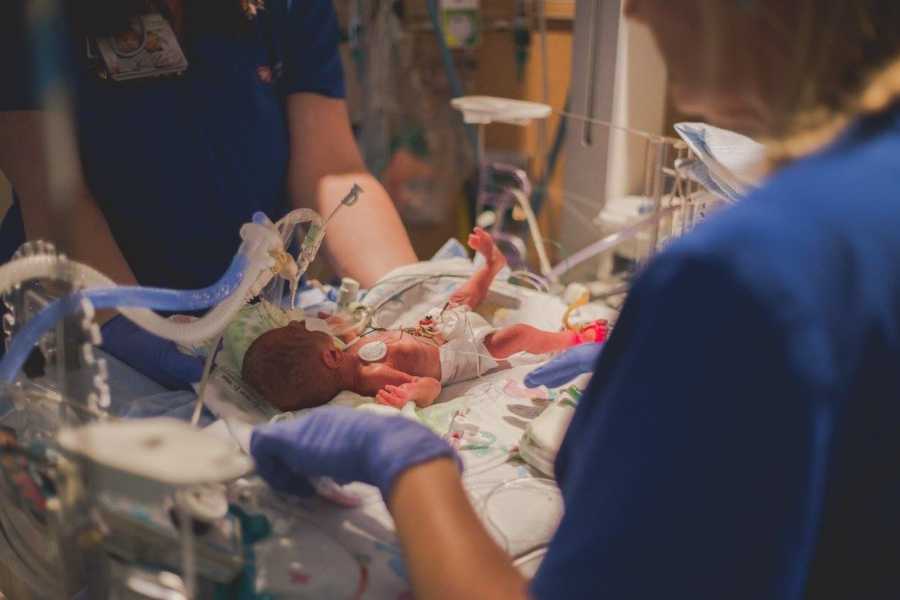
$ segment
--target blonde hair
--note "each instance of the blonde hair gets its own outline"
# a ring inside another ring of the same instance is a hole
[[[739,27],[742,19],[758,19],[783,47],[785,63],[773,68],[786,69],[785,87],[775,99],[775,118],[765,133],[772,158],[777,161],[790,160],[810,153],[832,141],[852,122],[863,116],[883,112],[900,98],[900,0],[742,0],[708,0],[704,5],[707,22],[707,33],[715,36],[713,48],[723,48],[722,44],[735,43],[729,38],[728,27]]]

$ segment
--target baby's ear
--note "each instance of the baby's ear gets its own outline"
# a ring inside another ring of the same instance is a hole
[[[331,369],[336,369],[340,365],[342,357],[342,352],[336,348],[333,347],[322,350],[321,355],[321,359],[326,366]]]

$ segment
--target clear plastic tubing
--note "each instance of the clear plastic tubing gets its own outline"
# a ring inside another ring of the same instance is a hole
[[[279,231],[285,232],[297,225],[308,222],[317,227],[321,228],[324,224],[322,217],[315,211],[311,209],[301,209],[293,210],[283,217],[277,224]]]
[[[657,222],[674,211],[674,206],[660,210],[626,227],[619,231],[604,237],[563,260],[553,268],[547,276],[552,281],[556,281],[574,267],[617,246],[625,241],[635,237],[640,233],[642,229]]]
[[[274,260],[269,252],[282,249],[281,237],[272,229],[263,225],[264,214],[259,213],[254,216],[254,223],[245,224],[241,229],[242,245],[225,275],[213,285],[199,290],[177,291],[157,288],[119,287],[105,276],[89,267],[53,256],[26,257],[0,266],[0,292],[29,279],[64,276],[73,281],[83,281],[88,288],[54,302],[38,314],[15,336],[7,353],[0,362],[0,381],[12,381],[35,343],[62,318],[81,309],[88,299],[94,308],[118,308],[122,314],[151,333],[185,344],[199,343],[220,332],[244,303],[252,286],[261,276],[270,277]],[[175,323],[148,310],[196,310],[216,306],[202,318],[191,323]]]
[[[97,288],[80,291],[54,301],[27,323],[14,337],[6,354],[0,362],[0,381],[11,382],[20,369],[32,347],[65,316],[76,313],[82,306],[84,300],[89,300],[94,309],[136,307],[170,311],[188,311],[204,309],[217,304],[233,293],[242,281],[247,264],[247,258],[240,254],[234,258],[226,274],[216,283],[206,288],[188,291],[178,291],[158,288],[126,287]]]

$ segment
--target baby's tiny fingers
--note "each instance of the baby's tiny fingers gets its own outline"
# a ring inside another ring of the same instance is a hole
[[[385,400],[386,402],[390,403],[395,400],[395,394],[389,392],[384,390],[380,390],[376,395],[376,398]]]
[[[387,403],[394,407],[399,408],[405,404],[405,400],[394,395],[386,395]]]

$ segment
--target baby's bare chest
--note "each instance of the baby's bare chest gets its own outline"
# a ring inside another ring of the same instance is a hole
[[[437,341],[397,332],[385,332],[370,340],[385,343],[387,352],[382,362],[398,370],[415,376],[426,377],[435,377],[435,373],[440,373],[440,362],[439,345]]]

